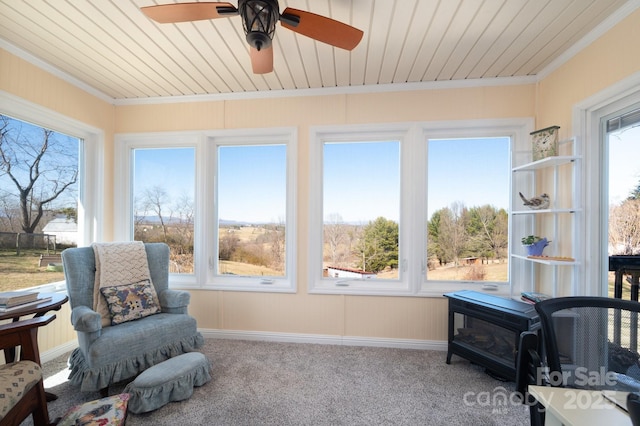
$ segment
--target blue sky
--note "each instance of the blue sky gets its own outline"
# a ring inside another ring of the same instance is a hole
[[[640,181],[640,139],[640,126],[612,133],[609,138],[609,182],[609,204],[617,204],[624,200],[629,196],[631,191],[637,186]]]
[[[325,144],[324,153],[323,207],[325,220],[329,219],[329,215],[339,214],[343,222],[351,223],[366,223],[380,216],[397,221],[399,217],[399,142],[331,143]]]
[[[185,195],[193,200],[195,191],[195,148],[172,148],[162,149],[154,148],[152,149],[136,149],[134,156],[134,182],[138,185],[134,189],[137,195],[146,189],[149,189],[157,185],[164,189],[168,194],[171,200],[178,200]]]
[[[339,213],[344,222],[365,223],[380,216],[397,221],[399,216],[399,183],[399,142],[368,142],[347,144],[339,143],[325,144],[324,169],[324,216],[326,221],[331,214]],[[429,141],[429,167],[428,213],[429,217],[437,210],[458,201],[469,207],[488,204],[507,209],[509,198],[509,140],[505,138],[486,139],[454,139]]]
[[[221,219],[242,222],[276,222],[285,220],[286,208],[286,189],[285,185],[286,173],[286,147],[282,145],[269,145],[265,146],[224,146],[219,149],[218,202]],[[135,190],[141,192],[148,188],[158,185],[166,190],[173,204],[186,195],[193,200],[195,187],[195,150],[190,148],[155,149],[135,149],[135,182],[144,182],[143,186]]]
[[[479,138],[477,139],[460,139],[430,140],[428,148],[428,217],[441,208],[450,206],[455,202],[461,202],[467,207],[477,207],[488,204],[498,208],[508,209],[509,196],[510,163],[509,138]]]
[[[277,223],[286,221],[286,145],[262,145],[260,146],[226,146],[219,148],[218,154],[219,172],[218,193],[219,215],[220,219],[245,222],[266,222]]]
[[[380,216],[397,221],[399,217],[400,145],[397,141],[382,142],[334,143],[325,144],[324,159],[323,204],[325,220],[332,214],[339,214],[343,222],[366,223]],[[491,139],[431,140],[429,147],[429,217],[437,210],[459,201],[470,207],[490,204],[500,208],[508,208],[508,194],[509,162],[508,139]],[[218,202],[221,219],[243,222],[276,222],[285,219],[286,198],[285,187],[286,146],[282,145],[262,146],[224,146],[219,149],[219,185]],[[166,189],[172,199],[177,200],[184,194],[194,197],[194,150],[190,148],[136,150],[135,173],[137,182],[149,182],[149,186],[158,185]]]

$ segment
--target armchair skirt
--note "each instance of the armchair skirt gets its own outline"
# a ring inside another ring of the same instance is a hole
[[[101,336],[88,347],[88,351],[83,351],[81,347],[77,348],[72,352],[69,362],[71,372],[69,377],[71,384],[80,385],[82,391],[93,391],[105,388],[112,384],[134,377],[149,367],[181,354],[194,351],[203,345],[204,340],[201,334],[196,331],[196,320],[187,314],[173,314],[159,313],[151,316],[121,324],[116,327],[105,327],[102,331]]]

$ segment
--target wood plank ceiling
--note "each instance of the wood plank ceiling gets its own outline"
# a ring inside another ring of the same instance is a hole
[[[604,21],[637,1],[611,0],[280,0],[280,10],[289,7],[305,10],[347,23],[364,31],[363,41],[352,51],[344,51],[296,34],[278,25],[274,39],[274,73],[253,75],[240,17],[174,24],[156,24],[140,12],[140,7],[178,1],[166,0],[0,0],[0,46],[24,53],[115,101],[163,97],[381,85],[414,82],[452,81],[510,77],[535,76]]]

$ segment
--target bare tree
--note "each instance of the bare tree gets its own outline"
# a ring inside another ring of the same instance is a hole
[[[5,192],[0,194],[0,232],[17,232],[18,228],[16,222],[16,216],[17,211],[15,203],[12,202],[11,198],[12,194]]]
[[[15,192],[9,192],[17,198],[19,208],[20,226],[23,232],[30,234],[34,233],[46,210],[55,200],[74,191],[78,176],[78,168],[77,149],[70,152],[70,143],[66,137],[47,129],[41,129],[39,137],[35,137],[28,132],[23,132],[19,121],[0,115],[0,177],[6,177],[15,187]]]
[[[192,252],[194,227],[194,215],[195,215],[193,199],[186,194],[182,194],[174,207],[177,218],[177,222],[175,227],[178,243],[180,247],[181,253],[185,253]]]
[[[162,228],[164,242],[168,242],[168,237],[167,220],[171,216],[169,210],[169,215],[167,218],[166,213],[163,209],[164,207],[169,205],[169,196],[165,189],[158,185],[153,186],[153,187],[145,189],[142,194],[142,198],[141,202],[145,211],[152,211],[158,218]]]
[[[220,232],[226,231],[226,233],[219,238],[219,246],[218,250],[219,256],[219,260],[223,261],[224,260],[226,261],[231,260],[233,255],[239,246],[240,240],[235,234],[235,230],[231,228],[220,228]]]
[[[267,226],[267,230],[271,229],[269,232],[270,245],[271,249],[272,265],[279,270],[284,271],[285,255],[285,226],[284,219],[280,218],[278,223],[271,226]]]
[[[146,241],[144,235],[146,231],[145,224],[145,220],[146,212],[143,211],[143,205],[140,196],[136,195],[133,200],[134,204],[134,208],[135,214],[133,215],[134,227],[134,239],[139,240]]]
[[[617,206],[611,206],[609,216],[609,245],[613,252],[610,254],[627,255],[635,255],[640,253],[640,199],[629,198]]]
[[[444,258],[449,259],[453,259],[457,265],[468,240],[468,236],[466,232],[466,227],[467,211],[463,203],[459,202],[453,202],[449,208],[442,209],[442,214],[440,226],[440,237],[438,241],[440,248],[444,253]]]
[[[339,249],[348,237],[346,233],[347,229],[340,214],[336,213],[329,215],[328,221],[323,225],[324,244],[327,248],[330,259],[332,265],[339,266],[343,256],[340,256]]]
[[[469,247],[476,255],[480,255],[484,257],[493,257],[502,258],[506,253],[508,245],[508,217],[506,211],[502,209],[498,209],[490,205],[482,205],[484,206],[469,208],[470,218],[467,231],[470,238]]]

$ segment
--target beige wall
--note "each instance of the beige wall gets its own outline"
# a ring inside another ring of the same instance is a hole
[[[200,328],[341,336],[446,341],[446,301],[439,298],[307,295],[307,258],[304,248],[308,246],[308,144],[309,126],[369,123],[519,117],[536,117],[536,128],[557,124],[562,127],[561,138],[570,135],[572,105],[640,69],[640,56],[621,51],[638,39],[640,12],[636,12],[538,84],[532,85],[433,90],[406,92],[338,95],[252,100],[219,101],[113,107],[1,50],[0,89],[14,94],[106,130],[105,237],[113,236],[112,214],[113,198],[113,133],[233,128],[297,126],[299,138],[299,169],[298,198],[299,237],[298,294],[279,294],[218,291],[193,291],[191,313],[197,317]]]
[[[308,242],[309,130],[311,126],[416,121],[455,120],[490,118],[532,117],[534,113],[535,85],[492,87],[373,94],[329,95],[324,96],[151,105],[120,106],[116,108],[116,133],[231,128],[297,127],[298,131],[298,245],[301,249],[298,258],[298,294],[284,294],[208,291],[195,291],[190,311],[198,318],[199,327],[212,329],[385,338],[443,341],[447,339],[447,316],[446,301],[442,299],[409,297],[375,297],[307,294],[307,252]]]
[[[561,139],[572,136],[572,114],[574,105],[640,70],[640,50],[637,46],[637,42],[640,38],[640,9],[636,11],[567,62],[546,78],[541,81],[538,86],[537,128],[542,128],[553,125],[561,125],[560,134]]]

